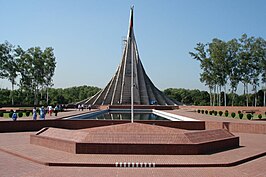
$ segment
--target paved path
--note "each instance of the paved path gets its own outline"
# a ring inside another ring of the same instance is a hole
[[[29,137],[32,132],[22,132],[20,133],[0,133],[0,177],[57,177],[66,176],[72,177],[77,176],[81,177],[90,176],[132,176],[145,177],[149,176],[153,177],[160,176],[178,176],[206,177],[210,176],[233,177],[262,177],[266,176],[266,170],[265,166],[266,162],[266,156],[260,157],[242,164],[230,167],[192,167],[160,168],[131,168],[109,167],[70,167],[60,166],[54,167],[45,165],[43,162],[49,162],[58,163],[56,162],[81,163],[114,164],[118,161],[134,162],[139,161],[143,161],[167,164],[203,164],[214,163],[218,164],[223,163],[227,163],[256,155],[261,154],[266,152],[266,134],[255,134],[235,133],[235,135],[240,136],[240,142],[241,148],[234,149],[214,154],[206,155],[183,155],[167,156],[123,155],[78,155],[54,150],[39,146],[29,144]],[[214,118],[211,116],[198,116],[198,113],[194,113],[178,110],[178,114],[182,114],[189,117],[198,117],[199,120],[204,120],[219,121],[220,117]],[[77,111],[71,111],[71,113],[63,113],[57,117],[53,118],[60,118],[80,113]]]
[[[260,177],[265,177],[266,172],[265,165],[266,161],[266,157],[261,158],[235,167],[226,167],[189,168],[108,168],[86,167],[50,167],[41,165],[4,153],[0,152],[1,161],[0,162],[0,176],[3,177],[63,177],[86,177],[90,176],[105,177],[115,176],[120,177],[128,176],[126,177],[157,177],[161,176],[174,177],[182,177],[186,176],[195,177]]]

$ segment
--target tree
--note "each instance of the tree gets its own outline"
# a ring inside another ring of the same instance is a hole
[[[189,52],[189,53],[193,58],[194,59],[200,62],[200,66],[203,71],[202,72],[200,75],[200,81],[204,83],[209,87],[210,97],[210,105],[213,106],[215,102],[215,94],[214,96],[214,100],[212,97],[212,91],[215,87],[215,80],[214,76],[215,76],[213,69],[213,64],[208,54],[208,50],[206,48],[207,44],[199,43],[197,43],[197,46],[193,49],[197,51],[195,52]]]
[[[17,59],[15,53],[15,46],[6,41],[5,43],[1,44],[0,45],[0,61],[1,65],[0,66],[0,78],[8,79],[8,80],[11,84],[11,90],[10,94],[12,102],[12,105],[14,105],[14,101],[13,94],[14,87],[16,83],[17,73],[18,68],[17,67]]]
[[[237,40],[238,39],[233,39],[227,42],[227,59],[228,67],[227,72],[230,83],[231,91],[231,95],[233,96],[232,98],[232,102],[231,104],[233,107],[234,103],[234,97],[237,90],[238,85],[240,81],[240,71],[239,66],[238,53],[240,45],[239,44]]]
[[[257,92],[260,82],[260,76],[262,79],[262,83],[264,83],[266,89],[266,48],[266,41],[262,38],[248,37],[245,33],[238,39],[233,39],[227,42],[223,41],[219,39],[215,38],[209,44],[198,43],[195,48],[196,52],[189,52],[193,59],[200,61],[200,66],[202,70],[200,74],[200,81],[204,83],[209,87],[210,91],[210,105],[221,105],[221,88],[224,87],[224,97],[223,102],[226,107],[227,100],[226,87],[229,80],[231,92],[230,96],[232,101],[231,105],[234,105],[235,98],[234,100],[235,93],[240,82],[242,82],[244,86],[244,95],[246,95],[246,105],[249,106],[250,99],[249,89],[249,85],[252,85],[254,93],[252,103],[255,107],[257,104]],[[265,97],[266,91],[265,89],[264,95]],[[264,106],[265,104],[265,98],[264,99]]]
[[[263,101],[263,106],[266,106],[266,41],[264,41],[264,46],[263,44],[264,52],[264,56],[262,60],[261,61],[262,72],[262,76],[261,78],[263,85],[264,83],[263,90],[264,94]]]
[[[239,40],[240,42],[240,49],[239,54],[238,56],[240,61],[239,65],[241,76],[241,82],[243,83],[244,87],[244,95],[246,95],[246,105],[249,106],[249,98],[248,85],[251,84],[252,84],[251,77],[253,65],[251,49],[254,42],[254,37],[248,38],[246,34],[243,34]]]
[[[212,41],[208,46],[209,46],[208,50],[210,54],[210,58],[213,62],[212,61],[213,65],[212,69],[214,74],[215,84],[219,89],[218,105],[220,106],[221,104],[221,87],[225,87],[224,88],[225,94],[226,92],[226,89],[228,69],[227,54],[227,46],[226,42],[216,38],[215,37]],[[224,93],[224,98],[226,101],[226,93],[225,95]]]
[[[43,52],[40,47],[32,47],[27,50],[20,58],[19,62],[20,68],[21,79],[20,83],[22,88],[30,88],[30,90],[34,95],[34,105],[37,105],[39,100],[38,95],[41,89],[52,85],[52,77],[53,77],[56,65],[55,59],[52,48],[46,48]]]
[[[46,88],[46,95],[47,93],[46,99],[47,105],[48,103],[48,87],[53,85],[52,80],[53,82],[52,78],[54,75],[56,65],[55,58],[53,51],[53,48],[49,47],[45,49],[42,54],[42,59],[44,62],[43,66],[44,68],[44,80],[43,84]]]

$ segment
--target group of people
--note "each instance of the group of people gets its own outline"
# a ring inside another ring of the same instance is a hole
[[[51,117],[53,112],[54,112],[56,117],[57,115],[60,110],[60,106],[58,105],[57,105],[53,108],[52,106],[48,106],[46,110],[43,105],[41,108],[40,106],[39,112],[39,116],[40,120],[45,120],[45,117],[47,113],[48,113]],[[35,106],[32,111],[32,118],[33,120],[37,120],[37,109]],[[16,121],[18,116],[16,112],[16,110],[14,110],[12,115],[11,117],[13,121]]]
[[[76,107],[79,111],[82,110],[83,112],[84,108],[84,104],[79,105],[81,104],[75,105],[78,107]],[[88,105],[86,108],[90,110],[91,110],[91,105]]]
[[[54,106],[56,107],[54,108],[50,105],[46,107],[48,108],[46,110],[43,105],[40,109],[40,120],[45,120],[46,113],[48,113],[51,117],[53,112],[54,112],[56,117],[58,113],[58,112],[60,109],[58,105]],[[36,107],[34,107],[32,112],[33,114],[33,120],[37,120],[37,111]]]

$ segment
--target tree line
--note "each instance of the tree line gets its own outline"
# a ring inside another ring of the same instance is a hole
[[[264,97],[263,98],[263,104],[265,107],[266,81],[266,41],[260,37],[257,38],[252,36],[248,37],[245,33],[238,39],[233,39],[226,41],[215,38],[210,42],[206,44],[202,43],[198,43],[194,49],[194,52],[189,52],[193,59],[199,61],[202,71],[200,75],[200,81],[209,87],[210,105],[212,106],[219,105],[219,106],[228,104],[228,90],[231,96],[229,105],[237,105],[236,93],[240,83],[243,84],[243,95],[246,97],[245,104],[247,106],[251,105],[258,106],[258,89],[260,85],[263,85],[262,89]],[[253,91],[253,95],[249,93],[249,87]],[[222,105],[222,98],[224,100]]]
[[[22,49],[19,45],[17,46],[11,44],[7,41],[3,42],[5,43],[0,44],[0,78],[8,80],[11,84],[11,91],[9,91],[4,89],[0,90],[6,94],[4,95],[1,94],[1,97],[5,97],[8,92],[11,99],[11,104],[14,105],[15,101],[14,96],[18,97],[18,95],[14,95],[14,86],[18,86],[20,88],[16,90],[16,94],[18,93],[24,97],[23,99],[27,104],[33,100],[32,104],[36,105],[39,104],[39,100],[41,99],[40,95],[44,89],[48,92],[49,87],[53,86],[53,78],[56,66],[54,51],[53,47],[48,47],[43,50],[39,47],[32,47],[26,50]]]
[[[182,103],[186,105],[206,106],[210,105],[210,94],[206,91],[201,91],[197,89],[193,89],[175,88],[168,88],[163,91],[168,97],[169,97]],[[221,91],[221,105],[225,105],[225,101],[226,101],[227,101],[227,106],[232,106],[233,101],[231,100],[234,100],[234,106],[245,106],[246,96],[247,95],[239,95],[235,93],[227,93],[227,99],[225,100],[224,96],[225,92]],[[257,106],[263,106],[264,98],[264,91],[260,89],[257,93]],[[248,95],[252,101],[251,101],[250,105],[255,106],[254,98],[255,96],[254,94],[250,94]]]
[[[49,98],[47,104],[47,98],[45,94],[47,89],[41,89],[38,96],[39,98],[39,106],[43,105],[47,106],[48,105],[64,104],[75,103],[90,97],[94,95],[102,89],[97,87],[84,85],[85,86],[77,86],[66,88],[48,88]],[[210,94],[206,91],[201,91],[197,89],[172,88],[171,88],[166,88],[163,92],[169,97],[187,105],[192,105],[205,106],[209,105],[210,99]],[[35,103],[33,101],[34,99],[34,95],[27,95],[27,93],[20,90],[22,89],[16,89],[13,91],[14,103],[17,106],[31,106]],[[235,106],[245,106],[245,95],[239,95],[235,93],[228,93],[227,98],[228,106],[231,106],[232,101],[233,97],[235,101]],[[12,104],[10,96],[11,90],[7,89],[0,89],[0,106],[7,106]],[[257,94],[258,98],[257,105],[259,106],[263,106],[263,91],[259,90]],[[221,92],[222,97],[221,98],[221,104],[224,105],[224,100],[223,98],[224,92]],[[250,98],[254,100],[254,96],[254,94],[249,94]],[[254,105],[254,101],[252,101],[252,105]]]
[[[76,87],[76,86],[68,88],[48,88],[49,98],[47,104],[47,94],[46,96],[47,91],[46,89],[42,89],[40,90],[38,95],[39,99],[39,101],[38,105],[46,105],[44,106],[50,105],[63,104],[74,103],[83,100],[92,96],[97,93],[101,89],[97,87],[89,86],[83,85],[85,86],[80,86]],[[35,103],[33,101],[34,99],[34,95],[28,95],[27,92],[24,92],[20,89],[15,89],[14,91],[13,89],[14,104],[17,106],[31,106]],[[7,89],[0,89],[0,107],[3,106],[10,105],[12,104],[10,96],[11,94],[11,90]]]

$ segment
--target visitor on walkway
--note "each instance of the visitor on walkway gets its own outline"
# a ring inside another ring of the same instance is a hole
[[[53,108],[51,105],[49,106],[48,107],[48,111],[50,116],[52,116]]]
[[[40,109],[40,118],[41,120],[45,120],[45,115],[46,113],[44,108],[43,105]]]
[[[13,122],[14,121],[18,120],[17,119],[17,114],[15,109],[12,115]]]
[[[54,109],[55,116],[57,116],[59,109],[58,105],[56,105]]]
[[[91,105],[90,104],[88,106],[90,112],[91,108]]]
[[[78,108],[79,112],[81,108],[80,104],[79,103]]]
[[[32,111],[33,119],[33,120],[37,120],[37,111],[35,106]]]
[[[83,112],[84,108],[84,104],[81,105],[81,109]]]

